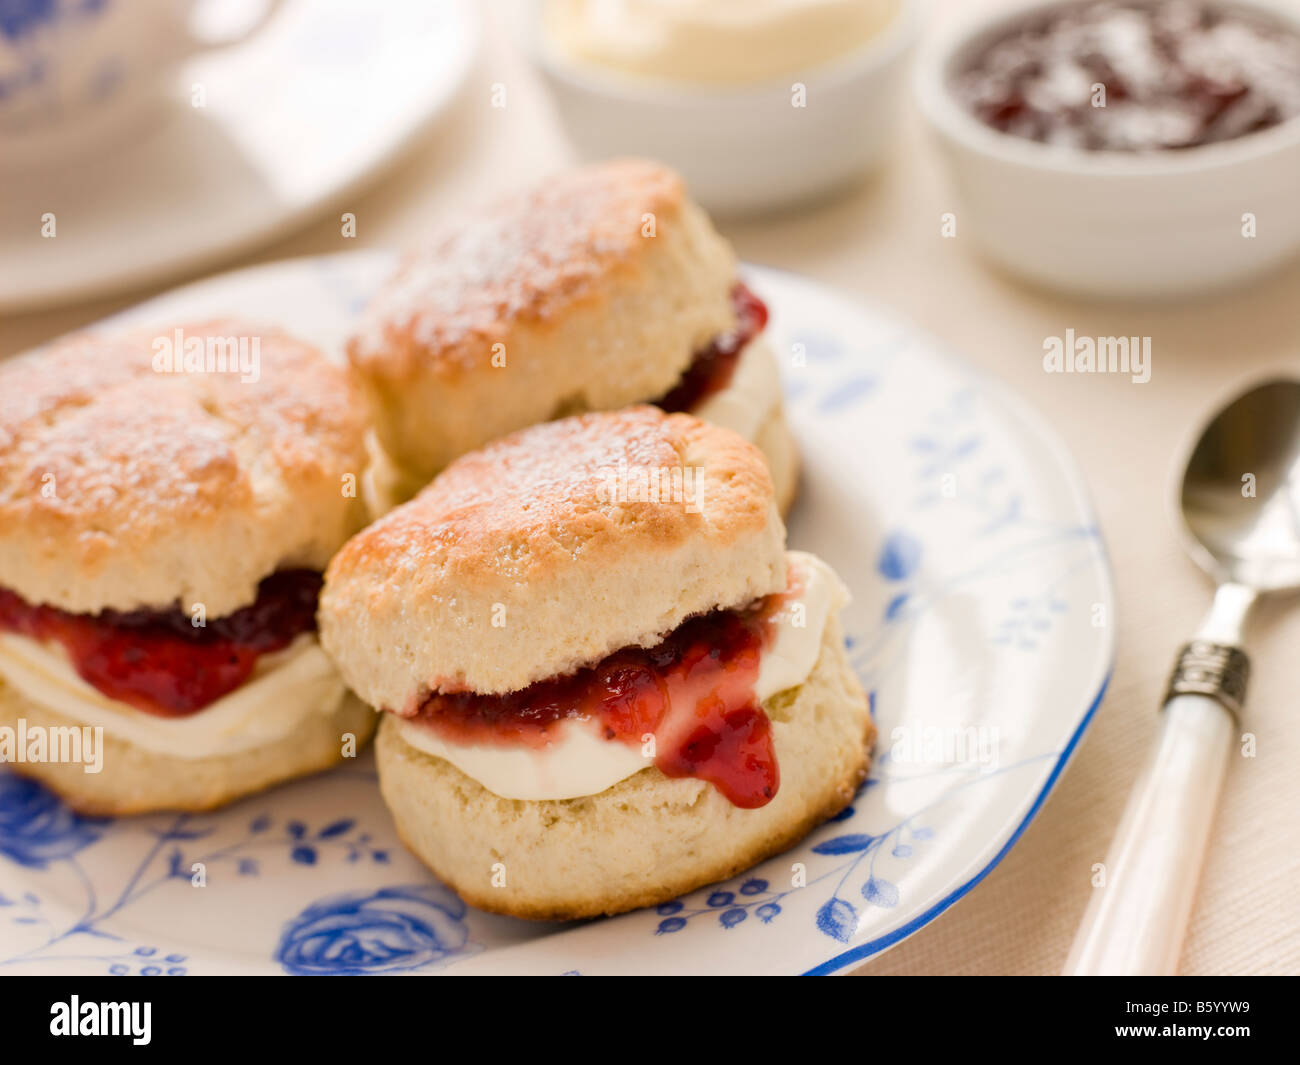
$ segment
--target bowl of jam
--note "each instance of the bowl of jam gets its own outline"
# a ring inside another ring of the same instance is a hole
[[[1039,0],[965,19],[937,34],[917,62],[917,99],[945,157],[958,195],[957,233],[965,229],[995,263],[1040,284],[1085,295],[1130,298],[1183,296],[1244,281],[1300,254],[1300,4],[1279,0]]]

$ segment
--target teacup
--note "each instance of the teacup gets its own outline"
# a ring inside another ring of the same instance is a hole
[[[0,164],[25,165],[93,146],[159,101],[168,76],[180,61],[199,52],[240,43],[263,26],[283,0],[266,0],[251,19],[229,36],[214,40],[196,34],[191,21],[204,0],[5,0],[0,5]]]

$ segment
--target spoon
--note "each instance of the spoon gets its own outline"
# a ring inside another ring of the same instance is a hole
[[[1240,728],[1250,661],[1240,646],[1247,614],[1260,595],[1300,588],[1300,380],[1270,380],[1238,396],[1207,425],[1189,456],[1179,491],[1183,541],[1190,554],[1218,583],[1213,605],[1195,638],[1182,649],[1168,687],[1159,741],[1128,802],[1063,970],[1065,975],[1172,975],[1176,969],[1224,774]]]

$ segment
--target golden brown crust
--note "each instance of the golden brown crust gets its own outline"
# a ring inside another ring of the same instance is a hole
[[[458,581],[482,581],[492,574],[507,583],[529,583],[547,578],[556,566],[567,566],[575,555],[611,555],[662,545],[674,545],[703,534],[725,543],[766,524],[773,489],[760,452],[736,435],[683,414],[668,415],[653,407],[641,406],[608,413],[582,415],[532,427],[461,457],[418,497],[349,541],[329,570],[335,580],[355,571],[414,563]],[[708,513],[693,513],[679,502],[622,501],[605,498],[609,475],[623,468],[665,470],[690,468],[698,462],[718,481],[720,495],[703,497]]]
[[[354,690],[375,707],[404,710],[430,690],[510,691],[598,660],[619,647],[654,642],[690,614],[750,601],[785,586],[784,531],[774,504],[772,483],[760,452],[735,434],[687,415],[638,406],[610,413],[583,415],[526,429],[457,460],[430,487],[347,542],[328,568],[320,613],[322,643]],[[639,501],[630,485],[639,472],[662,474],[666,498]],[[681,492],[666,490],[673,470],[681,474]]]
[[[506,339],[517,324],[541,324],[560,315],[579,300],[598,298],[612,270],[631,269],[650,243],[642,234],[643,215],[654,214],[657,225],[669,223],[687,203],[684,184],[673,171],[648,161],[625,159],[567,171],[455,221],[403,261],[397,272],[368,308],[366,326],[348,343],[349,359],[361,371],[379,370],[392,377],[427,372],[448,378],[490,363],[492,344]]]
[[[255,381],[235,372],[160,372],[153,367],[157,340],[175,338],[173,326],[127,333],[75,335],[45,349],[0,365],[0,583],[29,599],[80,612],[202,602],[212,616],[226,613],[253,600],[257,582],[280,565],[323,567],[336,548],[365,518],[357,493],[348,494],[345,476],[359,477],[364,466],[364,411],[344,371],[331,365],[314,347],[274,330],[229,320],[180,325],[184,338],[245,338],[259,347]]]
[[[743,856],[729,858],[718,864],[694,870],[683,870],[652,887],[645,887],[613,897],[561,903],[553,902],[536,903],[524,898],[481,889],[468,883],[457,886],[454,877],[439,874],[467,904],[481,910],[525,920],[544,921],[567,921],[609,916],[661,904],[711,884],[726,880],[789,848],[809,834],[816,827],[848,806],[869,773],[869,759],[865,754],[861,766],[847,775],[828,784],[823,805],[810,811],[799,820],[774,831]],[[404,834],[401,824],[396,824],[398,836],[406,848],[418,858],[422,857],[419,849]],[[869,725],[864,735],[864,749],[869,751],[875,736],[874,727]]]
[[[527,191],[450,222],[421,249],[409,255],[371,302],[346,350],[370,401],[380,441],[398,465],[427,481],[454,457],[497,436],[552,417],[652,400],[672,387],[698,348],[735,322],[729,296],[736,269],[731,250],[687,196],[680,177],[658,164],[627,158],[557,174]]]

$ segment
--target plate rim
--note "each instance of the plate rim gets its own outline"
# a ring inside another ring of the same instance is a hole
[[[1070,736],[1029,807],[995,854],[970,878],[899,928],[835,954],[799,975],[830,975],[843,973],[848,966],[869,961],[927,926],[976,888],[1008,854],[1040,811],[1062,776],[1105,697],[1114,674],[1117,654],[1117,617],[1114,573],[1106,540],[1086,477],[1069,447],[1043,414],[1009,385],[978,364],[964,358],[947,343],[920,324],[874,300],[837,285],[790,270],[745,260],[741,264],[742,270],[755,268],[813,288],[861,309],[884,322],[904,329],[923,342],[926,353],[961,371],[969,374],[983,394],[994,399],[1009,415],[1050,448],[1051,465],[1065,473],[1074,506],[1094,531],[1099,549],[1092,560],[1112,621],[1101,644],[1102,677]]]
[[[1036,816],[1072,759],[1078,744],[1104,698],[1113,675],[1113,667],[1108,669],[1099,689],[1027,812],[995,856],[971,878],[900,928],[843,952],[801,973],[805,976],[842,974],[847,966],[868,961],[900,943],[931,923],[977,887],[1007,855]]]

